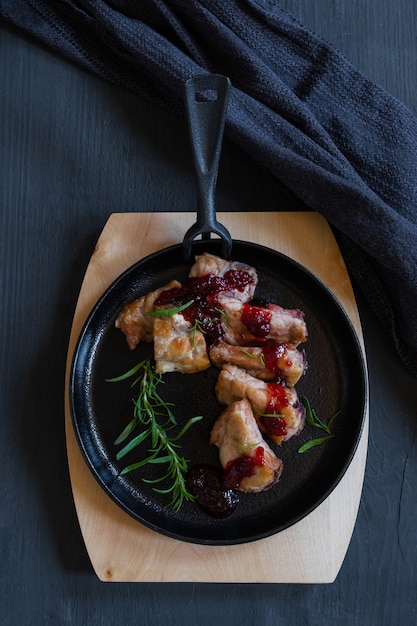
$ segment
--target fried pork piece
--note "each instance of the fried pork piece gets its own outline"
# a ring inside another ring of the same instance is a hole
[[[155,302],[161,293],[167,289],[178,288],[182,285],[175,279],[168,284],[133,301],[125,305],[120,312],[115,323],[116,328],[120,328],[125,335],[129,347],[132,351],[141,341],[150,342],[153,340],[153,326],[154,318],[146,314],[153,310]]]
[[[259,345],[260,342],[272,339],[278,343],[289,343],[295,346],[307,340],[307,330],[303,312],[297,309],[286,309],[274,304],[269,304],[264,307],[255,306],[239,301],[238,299],[219,294],[217,298],[218,306],[224,311],[226,320],[223,324],[225,333],[224,340],[228,343],[234,345]]]
[[[278,344],[269,339],[263,347],[248,347],[236,346],[220,341],[213,346],[209,353],[211,362],[216,366],[221,368],[226,363],[230,363],[240,367],[256,378],[266,381],[283,381],[289,387],[293,387],[298,381],[304,372],[306,364],[305,353],[290,344]]]
[[[155,360],[155,371],[159,373],[171,372],[175,371],[188,374],[195,373],[205,370],[211,365],[207,352],[206,343],[203,333],[197,329],[191,330],[191,324],[180,314],[176,314],[168,317],[153,317],[154,356]]]
[[[283,463],[273,452],[263,438],[259,429],[250,404],[247,399],[243,399],[232,404],[222,413],[213,426],[210,442],[219,448],[219,456],[221,464],[225,471],[224,481],[232,488],[236,488],[245,492],[259,492],[270,488],[279,480],[282,470]]]
[[[235,261],[227,261],[217,256],[205,252],[201,255],[197,256],[196,260],[189,273],[189,278],[196,278],[210,275],[225,279],[225,286],[219,290],[227,295],[232,296],[244,302],[252,299],[258,282],[258,277],[255,268],[246,264]]]
[[[229,405],[238,400],[245,398],[249,400],[261,431],[269,437],[274,443],[279,444],[298,434],[305,425],[305,408],[299,400],[295,389],[285,387],[280,384],[262,381],[252,376],[242,369],[232,364],[225,364],[220,372],[216,386],[216,395],[220,404]]]

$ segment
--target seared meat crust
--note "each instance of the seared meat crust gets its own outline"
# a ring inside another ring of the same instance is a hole
[[[238,400],[245,398],[249,400],[261,431],[268,435],[274,443],[279,444],[298,434],[304,426],[305,420],[305,408],[299,400],[295,389],[279,386],[281,400],[280,407],[276,402],[276,395],[273,387],[268,386],[272,383],[267,383],[252,376],[242,369],[232,364],[225,364],[219,375],[216,386],[216,395],[220,404],[229,405]],[[284,420],[286,433],[282,435],[274,435],[265,426],[262,414],[275,414]]]
[[[223,468],[227,469],[228,465],[243,455],[247,455],[254,458],[259,452],[260,447],[263,452],[262,456],[263,460],[262,465],[254,464],[253,473],[249,476],[244,477],[240,482],[238,489],[247,492],[259,492],[270,488],[279,480],[282,470],[283,463],[273,452],[263,438],[257,424],[250,403],[246,398],[231,404],[220,416],[214,425],[211,434],[211,443],[219,447],[219,457]]]
[[[169,317],[154,317],[154,355],[156,364],[155,369],[158,373],[163,373],[176,371],[187,374],[200,372],[210,367],[210,361],[208,355],[204,336],[198,329],[194,330],[190,330],[191,324],[185,320],[181,314],[176,314]]]
[[[251,347],[233,346],[221,340],[211,348],[209,353],[211,362],[216,366],[220,368],[226,363],[230,363],[243,369],[256,378],[266,381],[279,380],[284,382],[289,387],[293,387],[298,381],[304,372],[306,363],[304,352],[299,350],[294,346],[290,344],[279,344],[277,347],[272,369],[267,369],[268,359],[265,359],[264,353],[262,347]]]
[[[303,313],[297,309],[292,310],[283,308],[277,305],[270,304],[265,307],[252,306],[242,302],[238,299],[219,294],[217,299],[218,305],[225,313],[224,334],[224,341],[232,345],[247,346],[257,345],[271,338],[278,343],[288,343],[296,346],[307,340],[307,330]],[[254,320],[249,326],[249,317]]]
[[[146,314],[154,310],[155,303],[160,294],[164,291],[169,289],[182,287],[180,282],[173,280],[168,284],[137,299],[125,305],[122,309],[117,317],[115,324],[116,328],[118,328],[125,334],[128,345],[131,350],[135,349],[138,344],[142,341],[149,342],[153,342],[153,326],[154,318]]]
[[[235,261],[227,261],[215,255],[204,252],[202,255],[196,257],[196,260],[189,273],[190,278],[202,277],[210,275],[222,278],[226,276],[229,271],[235,273],[244,272],[250,277],[250,281],[244,287],[236,288],[230,288],[222,289],[222,293],[228,296],[234,297],[243,302],[247,302],[253,298],[258,281],[258,277],[255,268],[247,264]]]

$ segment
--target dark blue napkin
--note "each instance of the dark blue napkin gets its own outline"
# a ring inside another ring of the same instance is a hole
[[[0,15],[99,76],[183,114],[184,81],[191,76],[208,71],[228,75],[233,85],[225,133],[311,208],[321,213],[335,229],[351,275],[390,334],[402,359],[411,372],[417,374],[417,121],[408,109],[362,75],[333,47],[306,29],[270,0],[89,0],[0,0]]]

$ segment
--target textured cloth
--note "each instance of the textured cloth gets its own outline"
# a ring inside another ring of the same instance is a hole
[[[417,375],[417,121],[407,108],[364,77],[333,47],[306,29],[273,2],[265,0],[79,0],[0,0],[0,16],[31,34],[75,62],[107,80],[183,114],[184,81],[191,76],[207,72],[229,75],[232,86],[226,126],[226,135],[250,155],[311,208],[321,213],[336,230],[351,275],[394,340],[398,351],[409,370]]]

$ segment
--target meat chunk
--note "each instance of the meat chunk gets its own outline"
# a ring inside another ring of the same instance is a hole
[[[306,361],[304,351],[299,350],[291,344],[278,344],[272,340],[268,340],[262,347],[246,347],[230,345],[222,341],[217,342],[211,349],[209,353],[211,362],[216,366],[221,368],[226,363],[231,363],[245,370],[253,376],[265,381],[282,381],[289,387],[293,387],[304,373]]]
[[[116,328],[118,328],[125,334],[128,345],[132,351],[141,341],[152,342],[153,338],[153,326],[154,318],[146,314],[154,310],[154,306],[157,299],[162,292],[169,289],[182,287],[180,282],[173,280],[168,284],[137,299],[125,305],[120,312],[116,319],[115,324]]]
[[[205,370],[211,365],[207,352],[206,343],[203,333],[197,329],[192,329],[190,322],[186,321],[180,313],[169,317],[154,317],[154,325],[153,329],[155,368],[156,372],[161,373],[171,372],[175,371],[188,374],[195,373]]]
[[[246,492],[259,492],[270,488],[279,480],[282,470],[283,463],[273,452],[263,438],[257,424],[249,400],[243,399],[232,404],[222,413],[213,426],[210,442],[219,448],[219,456],[221,464],[224,469],[224,483],[229,488],[234,488]]]
[[[256,345],[270,338],[278,343],[289,343],[296,346],[307,340],[307,329],[303,312],[297,309],[286,309],[274,304],[269,304],[264,307],[255,306],[248,303],[243,303],[237,299],[219,294],[217,300],[218,305],[224,312],[227,321],[224,325],[224,340],[228,343],[234,345]]]
[[[218,283],[218,291],[230,296],[232,296],[244,302],[252,299],[258,282],[258,278],[256,269],[244,263],[233,261],[227,261],[217,256],[205,252],[201,255],[197,256],[196,260],[189,273],[189,278],[200,278],[206,276],[212,276],[224,279]]]
[[[299,400],[295,389],[271,382],[265,382],[254,377],[242,369],[232,364],[225,364],[219,375],[216,386],[216,395],[220,404],[229,405],[238,400],[245,398],[249,400],[261,431],[269,437],[274,443],[279,444],[298,434],[305,425],[305,408]]]

